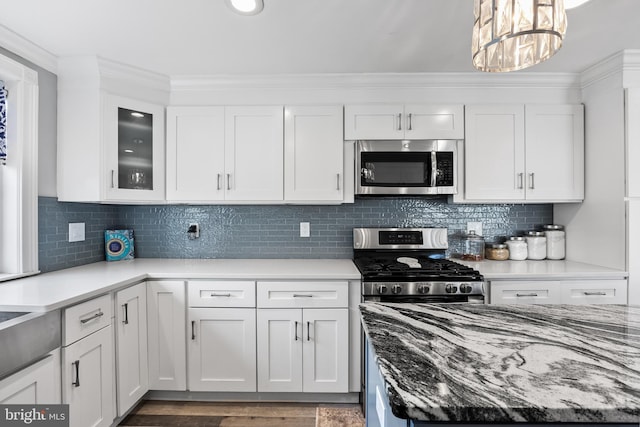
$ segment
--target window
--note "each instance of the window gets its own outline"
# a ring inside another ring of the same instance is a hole
[[[38,267],[37,175],[38,105],[38,94],[37,73],[12,59],[0,55],[0,77],[8,93],[6,101],[7,115],[6,125],[7,129],[7,155],[6,164],[0,166],[0,280],[37,273]]]

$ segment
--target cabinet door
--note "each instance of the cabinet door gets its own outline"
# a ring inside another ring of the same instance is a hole
[[[103,136],[106,183],[105,190],[106,200],[134,200],[159,201],[165,199],[165,174],[164,107],[118,96],[105,95],[103,109]]]
[[[348,392],[349,384],[349,336],[348,309],[303,309],[303,316],[303,392],[332,392],[339,393]]]
[[[302,344],[303,336],[302,313],[301,309],[257,309],[258,347],[258,392],[301,392],[303,388],[302,371]]]
[[[466,107],[465,114],[466,137],[464,145],[464,199],[470,201],[524,201],[525,193],[524,185],[525,175],[524,150],[524,105],[473,105]]]
[[[405,121],[404,125],[405,131],[405,138],[410,139],[464,139],[464,107],[461,105],[405,105],[404,111]]]
[[[283,201],[283,106],[250,106],[248,107],[225,107],[225,175],[224,184],[226,191],[226,200],[243,201]]]
[[[69,405],[71,427],[97,427],[110,426],[115,416],[115,412],[113,404],[113,360],[112,329],[110,325],[62,349],[62,402]]]
[[[0,405],[18,404],[23,405],[58,404],[61,402],[60,385],[60,350],[56,349],[50,353],[43,359],[0,381]]]
[[[343,201],[343,182],[344,178],[343,169],[343,110],[341,106],[288,106],[285,113],[285,199],[292,201]]]
[[[555,281],[490,281],[490,304],[557,304],[561,303],[561,282]]]
[[[256,392],[256,319],[255,308],[189,308],[189,331],[190,337],[188,347],[189,378],[188,387],[190,391]]]
[[[224,107],[168,107],[167,115],[167,201],[212,201],[224,199],[224,120]]]
[[[149,377],[149,388],[153,390],[186,390],[186,321],[185,284],[181,281],[148,281],[147,287],[148,349]]]
[[[619,280],[596,280],[562,281],[562,304],[627,304],[627,280],[621,279]]]
[[[584,199],[584,130],[583,105],[527,105],[525,109],[526,131],[526,200],[551,201],[580,201]]]
[[[117,393],[118,415],[122,417],[148,390],[148,365],[147,338],[146,283],[140,284],[127,288],[116,293],[116,308],[115,312],[117,356],[116,360],[117,370]]]
[[[345,108],[344,140],[373,140],[400,139],[404,138],[405,129],[404,104],[380,104],[368,105],[346,105]]]

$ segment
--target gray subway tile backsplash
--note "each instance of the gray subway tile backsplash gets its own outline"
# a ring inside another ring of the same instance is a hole
[[[40,197],[39,202],[39,254],[41,271],[51,271],[104,260],[104,230],[111,228],[133,228],[135,235],[135,253],[137,258],[352,258],[352,228],[357,227],[445,227],[449,229],[450,243],[449,254],[460,252],[461,238],[468,221],[483,222],[483,233],[487,241],[494,241],[552,222],[552,204],[524,205],[501,204],[497,205],[467,205],[449,204],[445,199],[401,198],[383,198],[357,199],[354,204],[329,206],[264,205],[108,205],[58,202],[55,198]],[[68,222],[86,222],[86,241],[68,243]],[[194,222],[200,223],[201,238],[189,241],[186,233],[188,225]],[[309,222],[311,226],[311,238],[299,238],[299,222]]]

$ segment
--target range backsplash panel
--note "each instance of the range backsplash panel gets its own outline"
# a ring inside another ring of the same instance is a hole
[[[449,229],[450,254],[459,253],[467,222],[482,222],[485,240],[492,241],[533,229],[540,225],[553,222],[552,204],[532,204],[466,205],[450,204],[444,199],[402,198],[357,199],[355,203],[334,206],[258,205],[161,205],[121,206],[75,203],[61,203],[52,198],[41,197],[40,202],[39,254],[41,271],[49,271],[104,260],[103,231],[108,228],[133,228],[135,233],[136,257],[143,258],[352,258],[352,228],[357,227],[412,227],[445,227]],[[84,242],[68,243],[68,222],[86,222],[86,238]],[[189,223],[198,223],[200,227],[200,239],[190,240],[187,235]],[[311,238],[299,237],[299,222],[310,222]]]

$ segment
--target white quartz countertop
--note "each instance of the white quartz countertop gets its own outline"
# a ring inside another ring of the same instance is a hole
[[[567,260],[545,260],[503,261],[485,260],[477,262],[463,261],[455,258],[455,261],[475,269],[479,271],[487,281],[496,280],[523,280],[584,279],[622,279],[628,277],[628,273],[624,270],[620,270]]]
[[[77,303],[82,301],[146,279],[229,279],[272,280],[360,280],[360,273],[350,259],[137,259],[129,261],[100,262],[16,280],[0,283],[0,311],[50,311]]]

